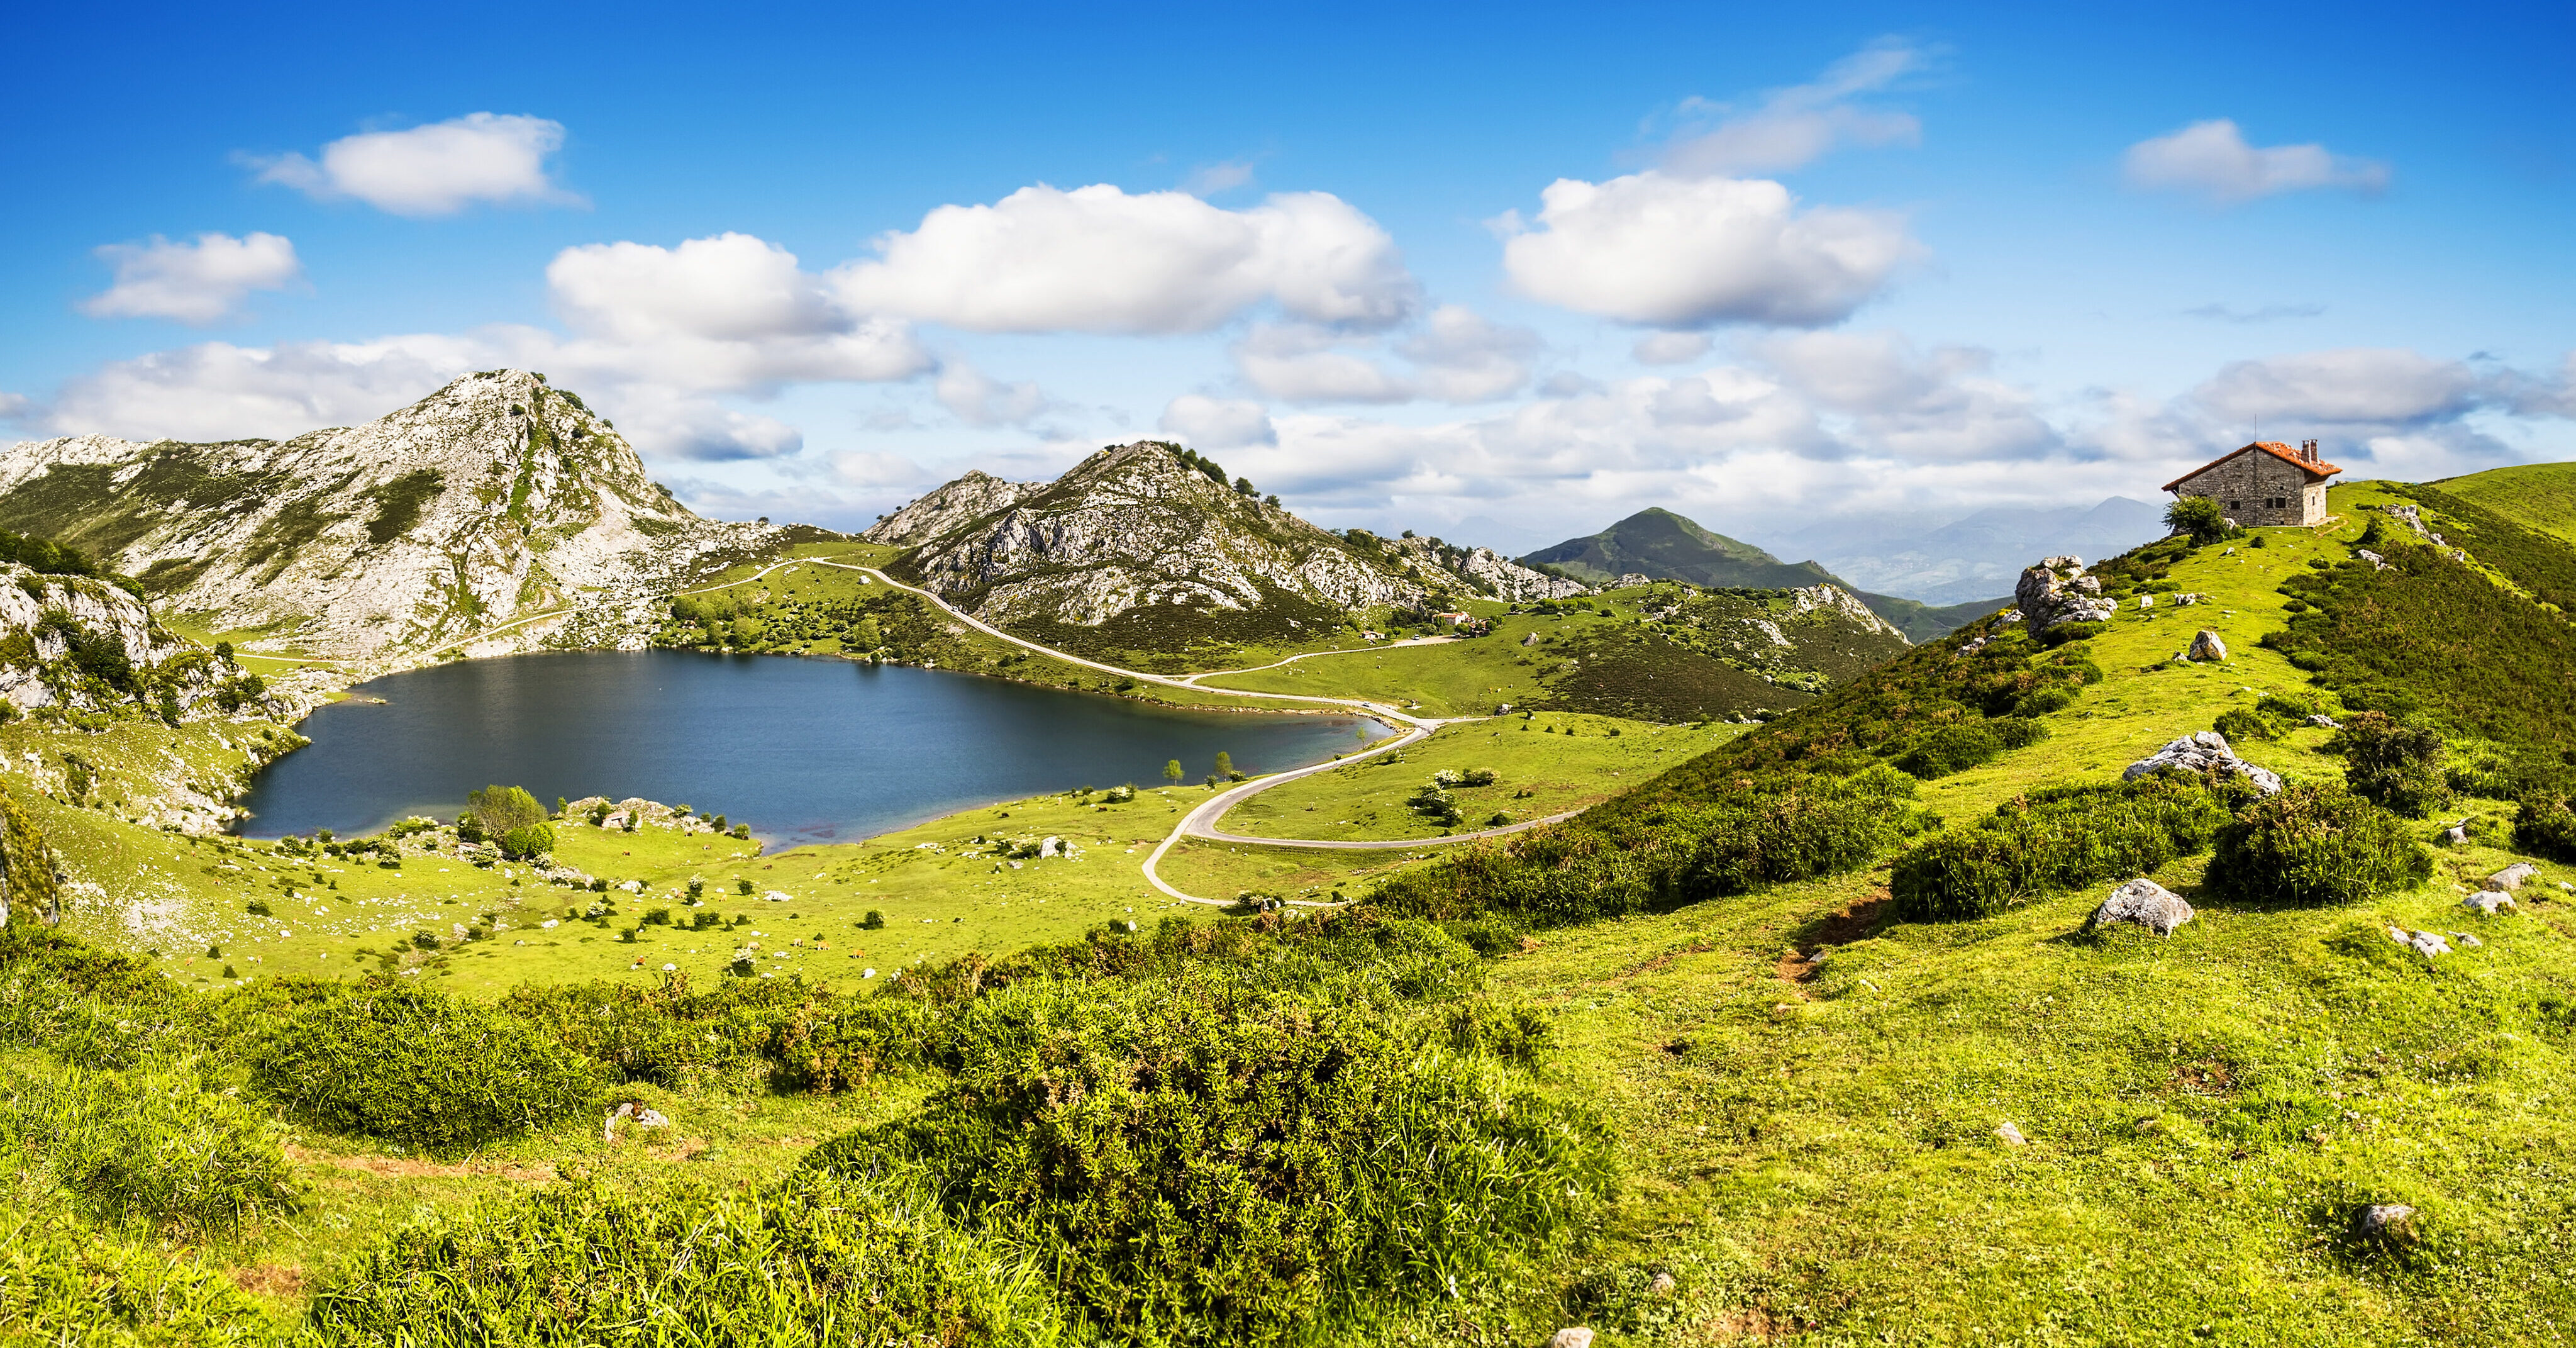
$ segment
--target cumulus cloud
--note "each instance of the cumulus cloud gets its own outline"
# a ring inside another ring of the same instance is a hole
[[[240,238],[208,231],[189,241],[172,241],[156,234],[143,244],[116,244],[99,247],[95,254],[114,268],[115,279],[109,290],[79,302],[80,311],[92,317],[161,317],[203,327],[236,315],[243,300],[253,291],[284,289],[302,279],[303,272],[290,239],[259,231]]]
[[[1409,401],[1417,395],[1413,383],[1362,355],[1342,348],[1331,331],[1309,324],[1258,324],[1231,350],[1237,368],[1248,382],[1267,396],[1295,403],[1395,403]]]
[[[992,205],[938,206],[911,232],[889,232],[876,240],[877,257],[845,265],[832,275],[837,293],[849,308],[988,332],[1168,333],[1206,331],[1263,302],[1272,302],[1294,320],[1371,330],[1397,324],[1413,310],[1418,290],[1390,236],[1369,217],[1329,193],[1276,194],[1248,210],[1224,210],[1181,191],[1130,193],[1106,184],[1065,191],[1042,185],[1022,189]]]
[[[256,180],[292,187],[320,200],[355,199],[398,216],[451,215],[475,203],[577,204],[580,198],[559,188],[548,175],[546,162],[562,145],[565,128],[555,121],[531,116],[476,112],[459,118],[398,131],[365,132],[333,141],[322,149],[318,162],[299,153],[247,161],[259,170]]]
[[[2348,348],[2229,363],[2190,395],[2194,405],[2228,424],[2263,422],[2285,427],[2300,423],[2340,425],[2413,426],[2458,419],[2479,404],[2490,393],[2484,381],[2463,362],[2438,360],[2411,350],[2392,348]]]
[[[2197,122],[2170,134],[2138,142],[2126,151],[2123,161],[2124,180],[2133,188],[2193,193],[2220,204],[2235,204],[2287,192],[2336,188],[2371,196],[2387,189],[2393,175],[2389,166],[2381,161],[2337,155],[2316,143],[2259,148],[2249,144],[2236,122],[2224,118]]]
[[[1534,227],[1509,214],[1501,220],[1506,272],[1521,293],[1565,308],[1644,326],[1683,330],[1731,322],[1806,327],[1839,321],[1877,293],[1899,267],[1922,252],[1899,217],[1884,212],[1836,208],[1799,209],[1787,189],[1774,181],[1715,178],[1695,179],[1652,170],[1599,183],[1562,178],[1545,189]]]
[[[1159,418],[1158,431],[1199,449],[1225,449],[1278,443],[1276,430],[1263,405],[1249,400],[1226,400],[1191,393],[1172,399]]]
[[[1705,332],[1653,332],[1639,338],[1632,348],[1632,357],[1641,364],[1654,365],[1686,364],[1705,356],[1711,346],[1711,338]]]
[[[1530,329],[1494,323],[1464,306],[1451,304],[1433,309],[1419,330],[1398,343],[1398,350],[1416,366],[1416,382],[1424,396],[1455,403],[1489,402],[1518,392],[1530,379],[1530,360],[1542,347],[1538,335]]]
[[[1845,436],[1856,448],[1916,462],[2028,459],[2060,450],[2062,439],[2041,415],[2031,391],[1994,377],[1991,353],[1973,347],[1943,346],[1921,353],[1902,334],[1807,333],[1773,339],[1758,348],[1767,364],[1816,407],[1845,421]]]
[[[577,362],[624,379],[652,380],[700,391],[766,390],[788,382],[895,381],[926,372],[934,363],[901,321],[852,312],[822,278],[802,270],[794,254],[750,235],[729,233],[668,248],[629,242],[580,246],[561,251],[546,270],[550,297],[579,338],[566,353]]]
[[[1054,406],[1034,382],[1005,383],[989,377],[962,360],[951,359],[944,364],[932,388],[937,399],[957,417],[971,426],[985,427],[1026,423]]]
[[[1530,381],[1530,360],[1542,345],[1535,331],[1494,323],[1463,305],[1442,305],[1394,342],[1393,349],[1411,365],[1402,372],[1381,364],[1373,355],[1383,344],[1376,334],[1353,334],[1314,324],[1258,324],[1231,349],[1239,373],[1261,393],[1291,403],[1396,403],[1424,399],[1461,403],[1492,401],[1518,392]]]
[[[1910,114],[1867,107],[1852,100],[1880,90],[1927,65],[1924,51],[1897,39],[1883,39],[1831,65],[1817,81],[1770,91],[1749,107],[1689,98],[1675,110],[1683,129],[1668,142],[1663,157],[1666,169],[1687,175],[1735,175],[1793,170],[1842,145],[1913,145],[1920,141],[1920,123]]]

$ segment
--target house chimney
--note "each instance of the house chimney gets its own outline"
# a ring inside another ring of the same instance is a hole
[[[2318,441],[2314,439],[2303,440],[2301,448],[2303,457],[2307,461],[2314,462],[2318,460]]]

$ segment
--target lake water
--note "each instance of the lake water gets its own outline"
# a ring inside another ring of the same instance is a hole
[[[1355,730],[1383,731],[1362,717],[1188,712],[944,671],[816,659],[655,651],[539,654],[457,662],[377,679],[353,690],[363,698],[322,707],[298,728],[314,742],[263,770],[249,793],[243,833],[266,838],[330,828],[344,836],[367,834],[412,813],[453,819],[470,791],[490,783],[523,785],[540,799],[637,796],[724,814],[775,844],[855,840],[987,802],[1082,786],[1162,786],[1165,762],[1177,758],[1195,783],[1225,750],[1238,771],[1262,772],[1304,765],[1356,746]]]

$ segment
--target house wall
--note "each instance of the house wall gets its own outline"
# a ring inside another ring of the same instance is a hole
[[[2177,496],[2202,496],[2217,499],[2227,516],[2242,526],[2316,524],[2325,518],[2325,484],[2309,482],[2309,473],[2270,454],[2258,451],[2236,455],[2184,480],[2174,489]]]

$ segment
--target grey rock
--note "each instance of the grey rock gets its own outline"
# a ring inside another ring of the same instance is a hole
[[[1670,1272],[1658,1272],[1651,1281],[1648,1289],[1650,1295],[1660,1298],[1670,1297],[1677,1291],[1678,1282]]]
[[[2188,903],[2152,880],[2138,877],[2114,888],[2107,899],[2095,909],[2084,925],[2084,930],[2090,931],[2111,923],[2126,923],[2146,928],[2168,938],[2175,929],[2193,919],[2194,913]]]
[[[1595,1338],[1595,1331],[1587,1327],[1569,1326],[1557,1330],[1547,1342],[1546,1348],[1591,1348]]]
[[[2482,947],[2483,941],[2472,933],[2454,932],[2448,934],[2450,941],[2455,947],[2464,949]]]
[[[2518,905],[2511,894],[2497,890],[2486,890],[2468,896],[2462,900],[2462,906],[2473,909],[2487,916],[2495,916],[2501,913],[2518,911]]]
[[[2171,603],[2180,606],[2190,606],[2203,602],[2208,596],[2194,592],[2178,592],[2169,596]]]
[[[2487,877],[2485,887],[2490,890],[2516,891],[2528,880],[2537,875],[2537,868],[2530,863],[2517,862]]]
[[[2189,657],[2196,661],[2207,660],[2222,661],[2228,658],[2227,648],[2218,633],[2211,629],[2202,629],[2197,632],[2188,651]]]
[[[2393,941],[2414,950],[2429,959],[2452,953],[2451,949],[2439,933],[2423,931],[2412,931],[2399,927],[2390,927],[2389,933]]]
[[[2412,1241],[2415,1235],[2416,1208],[2402,1204],[2376,1204],[2367,1206],[2356,1213],[2353,1222],[2353,1235],[2359,1240],[2382,1243],[2402,1243]]]
[[[2382,556],[2372,551],[2365,549],[2355,549],[2354,556],[2371,563],[2376,570],[2387,570],[2387,564]]]
[[[2099,597],[2099,581],[2086,574],[2082,561],[2074,556],[2054,556],[2024,570],[2014,589],[2018,610],[2034,632],[2044,632],[2062,624],[2108,622],[2116,611],[2116,603]]]
[[[2239,758],[2222,735],[2213,730],[2200,732],[2171,741],[2151,755],[2130,764],[2123,772],[2123,780],[2132,780],[2153,772],[2174,769],[2196,774],[2211,769],[2246,778],[2264,795],[2276,794],[2284,785],[2277,774]]]
[[[2003,1121],[1995,1130],[1995,1135],[2007,1145],[2017,1147],[2027,1145],[2027,1139],[2011,1121]]]
[[[2445,841],[2452,844],[2465,844],[2468,840],[2465,827],[2456,825],[2445,829],[2443,836]]]
[[[1520,644],[1525,647],[1536,646],[1540,640],[1539,635],[1535,630],[1525,635]]]
[[[2340,729],[2339,722],[2329,715],[2318,713],[2307,717],[2305,723],[2310,726],[2331,729]]]
[[[2137,607],[2141,610],[2149,610],[2155,607],[2155,600],[2153,594],[2140,594],[2138,598]]]

